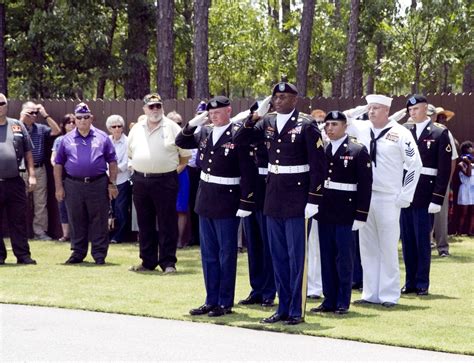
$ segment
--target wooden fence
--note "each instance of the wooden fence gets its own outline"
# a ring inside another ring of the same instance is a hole
[[[449,123],[449,127],[459,142],[467,140],[474,140],[474,127],[470,125],[474,114],[474,94],[436,94],[427,96],[429,101],[437,107],[442,107],[455,112],[455,116]],[[95,126],[105,130],[105,122],[108,115],[119,114],[126,120],[127,125],[135,121],[143,112],[143,102],[139,100],[85,100],[95,117]],[[366,103],[364,98],[300,98],[298,107],[301,111],[309,113],[314,109],[321,109],[325,111],[338,110],[345,110]],[[187,100],[164,100],[164,109],[166,113],[174,110],[181,114],[185,123],[193,117],[199,100],[185,99]],[[72,113],[79,100],[36,100],[43,104],[50,115],[58,122],[65,113]],[[232,101],[233,115],[249,108],[255,99],[234,99]],[[8,116],[18,118],[23,100],[10,100]],[[392,113],[405,107],[407,96],[395,96],[391,107]]]
[[[438,95],[428,95],[428,101],[438,107],[442,107],[455,112],[455,116],[448,125],[454,136],[460,143],[466,140],[474,140],[474,127],[470,121],[474,116],[474,94],[440,94]],[[143,112],[143,102],[139,100],[85,100],[95,117],[94,125],[105,131],[105,124],[107,117],[113,114],[120,114],[126,121],[126,133],[130,123],[135,121]],[[345,110],[366,103],[364,98],[301,98],[298,105],[298,109],[309,114],[314,109],[321,109],[325,111],[338,110]],[[57,205],[54,194],[54,183],[51,164],[46,163],[48,174],[48,196],[49,234],[56,238],[61,237],[61,231]],[[49,114],[58,122],[66,113],[72,113],[79,100],[38,100],[34,102],[41,102]],[[181,114],[185,122],[189,121],[194,115],[199,100],[168,100],[164,101],[165,114],[174,110]],[[234,99],[232,101],[233,115],[249,108],[255,99]],[[18,118],[23,100],[9,100],[8,113],[10,117]],[[394,112],[405,107],[407,96],[395,96],[390,109]],[[31,225],[32,215],[31,208],[28,208],[29,234],[32,237],[32,230]],[[46,146],[48,154],[45,160],[49,160],[50,151],[52,144],[52,139]],[[6,223],[4,218],[3,225],[5,231]]]

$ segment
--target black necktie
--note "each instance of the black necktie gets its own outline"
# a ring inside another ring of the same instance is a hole
[[[376,139],[375,136],[375,135],[372,129],[370,129],[371,142],[370,143],[370,155],[375,167],[376,167],[376,156],[377,150],[376,145],[377,147],[377,141],[385,135],[391,128],[390,126],[389,128],[383,129],[380,133]]]
[[[326,148],[326,153],[328,156],[332,156],[332,145],[333,144],[329,143]]]

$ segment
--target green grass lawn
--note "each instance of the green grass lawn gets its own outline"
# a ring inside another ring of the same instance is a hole
[[[378,306],[352,306],[349,315],[337,316],[333,314],[307,314],[305,324],[290,327],[279,324],[261,325],[258,320],[273,313],[273,309],[265,309],[258,306],[245,307],[235,306],[233,314],[213,319],[206,317],[190,317],[188,310],[204,303],[205,295],[199,249],[193,248],[178,251],[178,273],[174,275],[165,275],[158,271],[143,273],[134,273],[127,270],[130,265],[138,263],[138,247],[133,244],[111,245],[106,266],[95,266],[90,255],[82,265],[63,265],[70,254],[69,245],[64,243],[31,241],[32,257],[38,260],[38,265],[23,266],[14,264],[16,261],[10,249],[6,265],[0,267],[0,302],[59,307],[203,322],[210,322],[240,327],[337,338],[457,353],[474,354],[474,285],[473,280],[474,238],[457,238],[451,241],[451,257],[442,259],[433,251],[430,296],[418,297],[414,295],[402,296],[399,305],[391,309]],[[236,301],[247,296],[249,292],[247,254],[239,254]],[[320,302],[308,302],[307,311]],[[353,293],[353,300],[360,298],[360,293]],[[403,275],[403,261],[399,262]]]

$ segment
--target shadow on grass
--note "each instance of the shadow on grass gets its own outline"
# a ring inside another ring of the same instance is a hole
[[[58,263],[57,265],[61,266],[74,267],[88,268],[92,267],[103,268],[109,267],[120,266],[120,264],[107,262],[106,263],[102,265],[98,265],[93,262],[85,261],[81,262],[83,263],[74,264]]]
[[[421,300],[459,300],[459,298],[445,295],[437,294],[432,294],[430,293],[429,295],[421,296],[414,295],[410,296],[403,296],[402,300],[403,299],[414,301],[417,300],[423,301]]]
[[[432,255],[432,262],[435,263],[442,261],[442,263],[473,263],[474,261],[474,257],[468,256],[464,256],[454,255],[450,254],[449,257],[443,257],[436,255]]]

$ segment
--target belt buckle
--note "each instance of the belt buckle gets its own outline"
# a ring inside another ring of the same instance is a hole
[[[329,180],[325,180],[324,182],[324,186],[325,188],[329,188],[329,185],[330,181]]]
[[[89,177],[85,177],[84,179],[84,183],[90,183],[91,179],[90,181],[91,178]]]
[[[277,163],[276,165],[274,165],[275,174],[279,174],[278,167]]]
[[[209,177],[211,176],[207,173],[205,173],[205,181],[208,182],[209,182]]]

